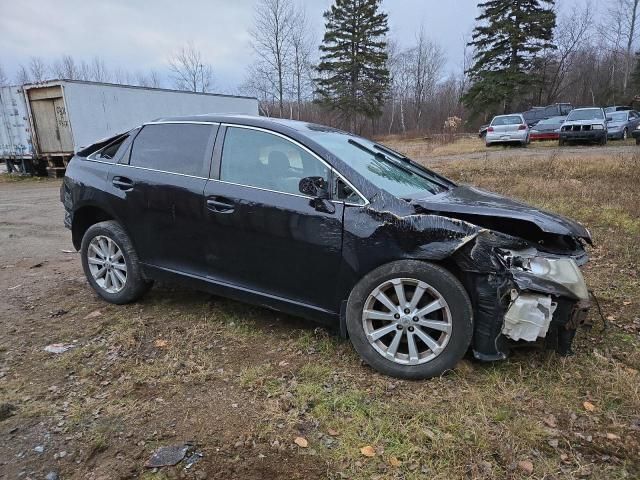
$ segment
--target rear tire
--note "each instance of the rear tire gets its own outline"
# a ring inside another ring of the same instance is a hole
[[[117,221],[105,221],[93,225],[86,231],[83,237],[80,249],[83,269],[89,283],[99,296],[108,302],[116,304],[124,304],[132,302],[142,297],[152,286],[152,282],[146,280],[143,275],[141,266],[134,248],[127,234]]]
[[[448,271],[440,266],[421,261],[401,260],[384,265],[367,274],[353,289],[348,299],[346,313],[346,323],[350,339],[355,349],[367,364],[383,374],[403,379],[424,379],[438,376],[453,368],[468,350],[473,334],[473,310],[467,292],[459,281]]]

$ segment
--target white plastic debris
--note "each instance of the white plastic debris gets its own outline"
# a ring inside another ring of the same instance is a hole
[[[54,344],[50,344],[43,349],[47,352],[55,354],[60,354],[65,352],[74,347],[76,345],[70,344],[65,344],[58,343]]]
[[[546,336],[554,312],[557,307],[556,303],[552,302],[551,296],[526,293],[519,294],[516,292],[512,294],[512,303],[505,315],[502,333],[506,336],[514,340],[535,341],[537,338]]]

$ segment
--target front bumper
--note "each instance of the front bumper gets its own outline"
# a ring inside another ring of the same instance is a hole
[[[567,141],[600,141],[607,137],[607,131],[603,129],[604,130],[592,130],[570,131],[561,131],[559,134],[559,139]]]
[[[578,326],[583,324],[591,307],[591,299],[586,284],[578,266],[586,261],[586,254],[582,248],[570,255],[552,255],[537,251],[533,248],[509,247],[506,240],[488,236],[476,238],[476,243],[458,251],[456,259],[460,267],[467,272],[466,285],[474,306],[474,322],[473,353],[478,360],[491,361],[506,359],[512,346],[517,342],[541,342],[563,356],[571,353],[571,345]]]

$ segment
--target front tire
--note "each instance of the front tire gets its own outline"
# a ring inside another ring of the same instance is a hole
[[[602,146],[606,146],[608,140],[607,135],[604,135],[602,139],[601,138],[599,144]]]
[[[626,128],[624,128],[621,139],[623,140],[627,140],[628,138],[628,129]]]
[[[83,237],[81,247],[81,256],[83,269],[86,277],[92,287],[98,295],[108,302],[116,304],[124,304],[132,302],[143,296],[151,286],[151,282],[147,281],[143,276],[141,266],[134,248],[128,236],[120,224],[115,221],[105,221],[93,225],[86,231]]]
[[[470,300],[463,286],[450,272],[439,266],[422,261],[402,260],[383,265],[368,274],[354,287],[347,302],[346,321],[350,339],[355,349],[366,363],[381,373],[398,378],[411,379],[424,379],[438,376],[453,368],[465,354],[471,342],[473,331],[473,312]]]
[[[566,142],[564,138],[560,137],[559,140],[559,146],[561,147],[565,146]]]

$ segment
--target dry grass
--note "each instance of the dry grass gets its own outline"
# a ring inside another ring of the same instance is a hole
[[[437,170],[459,181],[497,191],[580,220],[592,231],[596,243],[585,276],[600,300],[611,327],[603,334],[595,312],[596,329],[578,332],[575,357],[562,358],[533,349],[519,352],[505,362],[487,365],[463,361],[454,372],[439,379],[421,382],[397,381],[377,374],[361,363],[349,344],[308,323],[260,309],[195,293],[158,287],[140,304],[121,307],[98,305],[103,314],[94,324],[82,320],[87,311],[77,306],[95,303],[80,279],[59,306],[70,310],[67,335],[80,339],[78,347],[59,357],[31,354],[32,369],[2,379],[3,400],[21,405],[21,422],[65,419],[63,434],[78,441],[85,473],[108,464],[108,459],[123,454],[134,473],[148,478],[175,478],[174,472],[144,473],[141,464],[153,447],[180,439],[194,438],[206,453],[201,469],[244,463],[257,469],[249,478],[259,477],[259,454],[278,461],[286,455],[293,455],[298,469],[310,464],[326,465],[328,478],[475,479],[573,478],[616,479],[637,478],[640,474],[640,268],[640,155],[578,157],[551,155],[543,156],[442,162]],[[421,142],[406,141],[392,146],[411,155]],[[363,457],[359,448],[370,445],[377,451],[373,458]],[[309,440],[306,450],[292,444],[297,435]],[[517,466],[526,459],[535,467],[531,475]],[[464,150],[473,147],[465,141],[460,145],[438,147]],[[82,470],[74,463],[67,472],[80,478]],[[51,400],[51,378],[60,388]],[[594,411],[584,409],[586,400],[595,406]]]

